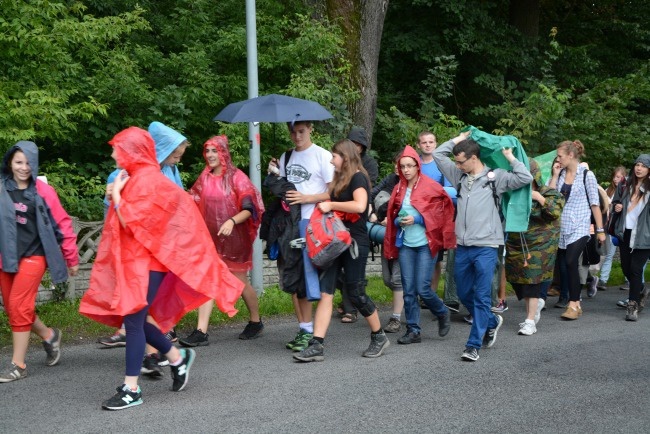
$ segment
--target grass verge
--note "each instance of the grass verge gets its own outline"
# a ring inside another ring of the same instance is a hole
[[[78,313],[79,300],[47,303],[37,307],[37,313],[46,325],[61,328],[64,333],[64,342],[69,343],[84,343],[93,342],[99,337],[113,333],[113,329],[84,317]],[[260,311],[262,318],[280,315],[293,315],[293,304],[290,296],[282,291],[276,286],[266,288],[260,299]],[[392,300],[392,293],[383,283],[381,277],[369,277],[367,292],[377,305],[382,306],[390,304]],[[239,313],[231,318],[215,309],[212,314],[210,322],[211,326],[217,326],[230,323],[244,322],[248,320],[248,311],[241,298],[237,305]],[[0,312],[0,350],[11,346],[11,333],[6,314]],[[178,323],[177,330],[188,331],[195,328],[198,314],[194,311],[189,313]],[[612,268],[608,284],[614,286],[622,284],[624,280],[620,265],[616,262]],[[442,296],[444,279],[441,279],[438,289],[438,294]],[[646,267],[646,281],[650,281],[650,267]],[[335,305],[340,302],[340,293],[336,292]],[[508,284],[508,295],[512,294],[512,289]],[[37,337],[32,336],[33,343],[38,343]]]

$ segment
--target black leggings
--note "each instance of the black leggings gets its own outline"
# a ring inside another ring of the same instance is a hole
[[[650,257],[650,249],[637,249],[639,248],[630,249],[631,229],[626,229],[624,233],[624,237],[619,247],[622,270],[630,285],[629,300],[639,302],[641,293],[644,287],[643,280],[643,270],[646,263]]]
[[[560,264],[560,274],[561,280],[567,282],[569,287],[569,301],[579,301],[581,292],[580,275],[579,277],[580,256],[584,250],[590,237],[589,236],[585,236],[566,246],[566,249],[558,249],[558,254],[557,259]]]
[[[126,332],[126,348],[125,352],[126,366],[125,376],[139,376],[145,349],[146,343],[148,343],[165,355],[171,348],[171,343],[159,329],[146,321],[148,313],[149,307],[156,297],[158,289],[166,274],[165,272],[150,271],[147,298],[148,305],[139,311],[124,317],[124,324]]]

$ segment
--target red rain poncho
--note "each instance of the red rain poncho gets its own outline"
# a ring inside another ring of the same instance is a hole
[[[209,230],[219,255],[229,268],[234,271],[249,271],[252,267],[252,248],[261,220],[264,209],[263,201],[260,193],[245,174],[233,165],[229,151],[227,137],[223,135],[210,138],[204,145],[203,155],[206,156],[206,147],[211,146],[217,150],[222,170],[219,176],[213,175],[209,166],[204,169],[191,189],[190,193],[196,202]],[[241,224],[235,225],[230,236],[218,235],[219,229],[227,220],[240,212],[246,203],[253,216]]]
[[[153,140],[147,131],[133,126],[117,134],[110,143],[114,146],[118,162],[131,175],[123,190],[119,208],[127,228],[122,227],[115,211],[111,208],[107,216],[91,275],[90,286],[81,301],[80,313],[94,320],[118,328],[126,315],[134,313],[146,307],[150,264],[152,257],[169,270],[148,313],[157,321],[162,331],[168,331],[185,314],[211,299],[215,300],[218,308],[232,317],[237,313],[234,305],[241,295],[244,284],[232,274],[218,256],[203,220],[190,196],[162,174],[156,159]]]

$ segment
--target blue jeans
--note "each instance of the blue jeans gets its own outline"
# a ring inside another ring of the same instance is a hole
[[[399,251],[399,261],[401,276],[406,320],[407,324],[407,332],[420,333],[420,307],[417,298],[418,295],[431,311],[435,315],[439,318],[447,314],[448,310],[442,301],[438,296],[431,288],[431,278],[434,266],[437,260],[437,254],[432,256],[428,245],[416,247],[402,246]]]
[[[304,269],[304,273],[306,290],[306,298],[310,301],[315,301],[320,300],[320,294],[319,273],[312,263],[308,255],[306,247],[302,249]],[[310,219],[302,219],[299,224],[300,237],[306,237],[306,229]]]
[[[606,245],[606,254],[604,259],[601,265],[599,279],[606,283],[608,281],[612,266],[613,260],[615,253],[617,247],[612,243],[611,236],[608,234],[606,237],[605,247]]]
[[[496,327],[498,323],[496,315],[491,312],[492,281],[495,270],[498,264],[498,249],[493,247],[465,246],[458,245],[456,252],[454,274],[458,295],[461,301],[472,315],[473,322],[466,346],[480,349],[482,345],[484,336],[487,330]]]

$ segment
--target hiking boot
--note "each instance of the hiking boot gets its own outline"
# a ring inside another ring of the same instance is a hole
[[[647,301],[648,297],[650,294],[650,287],[646,286],[645,285],[643,290],[642,290],[640,294],[640,298],[638,304],[638,312],[641,312],[644,308]]]
[[[637,321],[638,319],[639,306],[637,302],[633,301],[629,301],[627,305],[627,308],[626,321]]]
[[[491,348],[494,344],[496,342],[497,334],[503,323],[503,317],[499,315],[495,315],[497,319],[497,323],[496,328],[488,329],[486,333],[484,343],[487,348]]]
[[[249,321],[241,334],[237,337],[242,340],[247,340],[254,339],[260,336],[264,328],[262,321],[260,320],[259,322],[255,322]]]
[[[465,361],[477,361],[479,358],[478,350],[476,348],[470,347],[466,347],[461,356],[461,359]]]
[[[308,332],[302,329],[300,329],[297,335],[292,340],[287,342],[285,346],[288,349],[293,349],[293,347],[300,338],[301,340],[302,335],[308,333]]]
[[[560,290],[554,287],[552,287],[548,290],[547,295],[547,296],[552,297],[556,296],[560,296]]]
[[[529,322],[529,320],[527,320],[522,323],[518,324],[520,325],[520,329],[518,332],[519,335],[523,335],[530,336],[537,332],[536,327],[534,321]]]
[[[568,320],[574,320],[578,319],[581,315],[581,309],[574,308],[569,306],[568,305],[565,311],[561,316],[561,318]]]
[[[57,364],[60,358],[61,353],[60,350],[60,346],[62,335],[61,330],[53,328],[53,336],[51,339],[51,343],[47,341],[41,341],[47,356],[46,359],[46,366],[53,366]]]
[[[113,347],[126,347],[126,336],[117,332],[113,336],[98,338],[97,343],[110,348]]]
[[[363,357],[371,358],[375,358],[380,357],[385,349],[389,347],[390,343],[387,337],[381,329],[378,333],[371,333],[371,341],[369,346],[362,354]]]
[[[186,385],[189,379],[189,375],[190,369],[194,361],[196,352],[192,349],[180,349],[182,361],[177,367],[170,364],[171,372],[173,380],[172,391],[181,391]]]
[[[301,330],[293,341],[287,343],[287,348],[291,349],[295,352],[301,351],[305,349],[309,346],[309,342],[313,337],[313,333],[309,333],[303,330]],[[288,345],[291,344],[291,346]]]
[[[491,310],[492,312],[497,313],[502,313],[508,310],[508,306],[506,301],[501,299],[497,305],[497,306],[492,307]]]
[[[620,300],[616,303],[617,306],[622,308],[626,308],[628,304],[629,300],[629,297],[628,299]]]
[[[174,343],[178,341],[178,338],[176,333],[174,329],[172,327],[172,329],[168,331],[165,335],[165,336],[170,342]]]
[[[302,362],[324,361],[324,349],[323,344],[313,339],[310,339],[306,348],[300,351],[293,355],[294,360]]]
[[[440,337],[443,337],[447,335],[450,330],[451,325],[450,316],[450,312],[448,311],[443,315],[438,317],[438,333]]]
[[[401,321],[395,317],[391,317],[386,325],[383,329],[385,333],[396,333],[400,331],[401,327]]]
[[[0,374],[0,383],[5,383],[14,381],[25,378],[27,375],[27,368],[21,368],[12,362],[8,370],[5,371]]]
[[[185,347],[190,347],[205,346],[209,345],[208,336],[210,336],[206,333],[204,333],[199,329],[195,329],[190,335],[185,338],[178,339],[180,344]]]
[[[460,304],[452,302],[448,302],[443,304],[453,313],[459,313]]]
[[[607,282],[604,281],[598,278],[597,289],[601,291],[605,291],[607,288]]]
[[[120,410],[139,405],[143,403],[141,390],[139,386],[136,392],[132,391],[128,385],[124,384],[122,386],[117,388],[117,393],[112,397],[102,403],[102,408],[106,410]]]
[[[162,377],[163,375],[162,367],[160,365],[160,358],[157,352],[150,354],[146,354],[144,357],[140,372],[152,378]]]
[[[536,313],[534,317],[534,321],[535,325],[538,323],[541,317],[541,313],[545,306],[545,300],[539,297],[538,302]]]
[[[596,296],[598,289],[597,287],[598,281],[595,277],[586,285],[587,287],[587,297],[592,298]]]
[[[407,330],[407,332],[401,337],[397,340],[398,344],[407,345],[413,343],[420,343],[421,341],[421,335],[420,333],[416,333],[412,331]]]
[[[556,308],[566,308],[568,305],[568,299],[562,298],[560,298],[556,304],[553,306]]]

